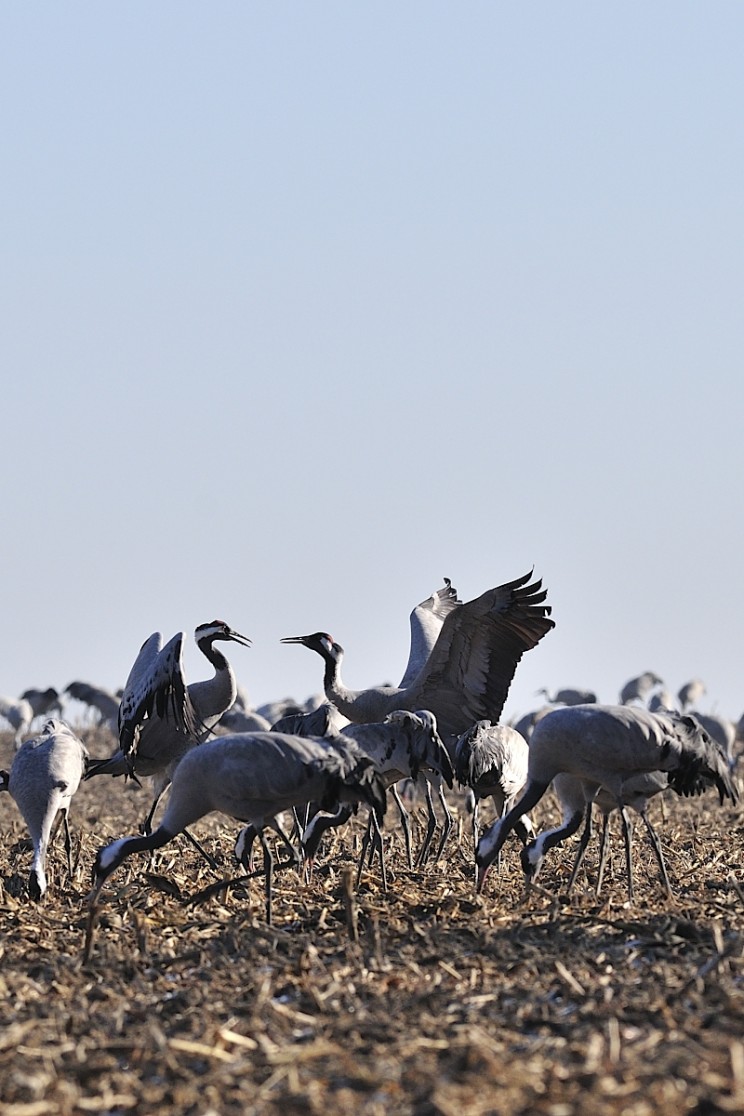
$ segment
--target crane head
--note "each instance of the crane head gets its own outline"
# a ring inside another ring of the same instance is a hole
[[[330,634],[323,632],[316,632],[309,635],[282,638],[280,642],[284,644],[300,644],[316,652],[324,658],[339,661],[344,652],[342,647],[336,643]]]
[[[195,630],[194,635],[195,641],[199,646],[203,641],[210,644],[216,640],[233,641],[244,646],[251,646],[251,640],[233,629],[224,620],[215,620],[211,622],[200,624]]]

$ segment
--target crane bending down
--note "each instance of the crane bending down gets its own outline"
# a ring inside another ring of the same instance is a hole
[[[491,796],[498,817],[503,817],[513,805],[526,784],[528,767],[528,746],[526,740],[515,728],[505,725],[495,725],[487,720],[480,720],[458,738],[455,751],[455,772],[458,782],[472,791],[474,798],[472,817],[473,843],[475,849],[478,835],[477,824],[479,801]],[[515,831],[524,845],[535,832],[529,815],[522,815],[515,824]]]
[[[302,644],[319,654],[325,662],[324,687],[326,697],[353,723],[381,722],[391,712],[400,708],[412,711],[427,709],[434,713],[440,735],[448,747],[454,746],[454,739],[477,720],[485,718],[497,721],[502,711],[516,667],[524,652],[534,647],[554,625],[540,581],[530,582],[530,574],[489,590],[474,600],[450,609],[445,616],[433,647],[413,680],[403,687],[376,687],[359,691],[349,690],[341,680],[340,670],[344,650],[328,633],[317,632],[310,635],[284,638],[281,642]]]
[[[175,769],[168,803],[158,828],[148,835],[124,837],[99,850],[94,867],[91,906],[109,875],[131,854],[159,848],[210,812],[219,811],[254,827],[264,851],[267,921],[271,923],[272,877],[273,858],[264,834],[265,827],[277,829],[276,815],[313,800],[329,811],[344,802],[367,802],[381,820],[386,808],[385,787],[372,762],[352,746],[269,732],[219,736],[188,752]]]
[[[28,884],[30,897],[38,901],[48,888],[45,869],[47,852],[55,821],[60,814],[64,828],[68,873],[72,876],[72,856],[68,814],[72,798],[77,790],[85,769],[88,754],[85,746],[65,723],[56,719],[49,719],[38,736],[26,740],[15,754],[10,772],[0,772],[0,789],[9,791],[24,818],[33,842],[34,854]]]
[[[429,711],[412,712],[405,710],[393,711],[382,723],[347,725],[340,735],[332,736],[331,740],[354,743],[372,762],[395,801],[403,828],[409,865],[412,866],[410,830],[407,813],[396,789],[396,783],[405,778],[425,781],[430,823],[417,862],[425,860],[433,835],[436,821],[431,800],[431,786],[435,786],[443,801],[442,782],[452,788],[453,772],[448,753],[438,733],[435,719]],[[340,824],[348,818],[349,810],[343,809],[337,816],[315,815],[303,833],[303,846],[308,860],[313,859],[322,834],[326,829]],[[371,814],[359,861],[358,880],[361,874],[367,850],[378,851],[382,867],[383,884],[386,888],[385,865],[380,833],[376,826],[376,818]],[[439,849],[446,838],[446,830]]]
[[[170,783],[177,764],[190,749],[206,740],[226,710],[232,706],[237,692],[236,675],[225,655],[213,645],[218,641],[231,641],[249,647],[251,641],[220,619],[197,626],[194,633],[195,642],[214,669],[214,675],[209,679],[185,685],[182,658],[184,632],[177,633],[164,647],[160,632],[154,633],[143,645],[132,668],[119,708],[119,748],[108,758],[91,764],[85,779],[103,774],[153,777],[155,796],[143,828],[149,831],[157,804]]]
[[[496,859],[507,835],[521,817],[539,802],[557,775],[567,773],[596,786],[605,788],[613,797],[621,812],[627,844],[629,840],[625,796],[627,782],[640,774],[658,771],[667,772],[670,787],[683,796],[699,793],[704,784],[717,786],[721,802],[726,798],[736,802],[737,793],[726,763],[717,745],[692,717],[673,714],[654,714],[635,706],[584,705],[559,708],[546,715],[535,727],[530,740],[527,787],[519,800],[506,815],[487,829],[480,838],[476,852],[477,890],[482,890],[489,868]],[[583,811],[574,820],[573,833],[581,823]]]
[[[522,851],[522,865],[528,884],[537,878],[547,851],[574,833],[585,814],[585,824],[579,842],[576,856],[566,892],[570,892],[578,874],[591,836],[592,808],[595,804],[602,815],[599,861],[595,891],[598,897],[601,891],[607,857],[610,815],[619,808],[617,801],[605,788],[563,772],[553,779],[553,789],[560,803],[563,815],[561,824],[553,829],[544,831]],[[639,814],[646,828],[659,868],[662,883],[667,894],[672,895],[660,840],[648,816],[648,804],[651,798],[669,788],[669,776],[664,770],[637,774],[625,781],[623,788],[624,808],[630,808]],[[630,820],[624,816],[625,856],[629,898],[634,899],[634,886]]]

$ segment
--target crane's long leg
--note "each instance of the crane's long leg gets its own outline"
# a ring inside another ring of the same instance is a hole
[[[647,816],[645,810],[641,810],[641,817],[644,822],[658,862],[663,885],[668,895],[672,896],[672,889],[668,877],[663,855],[661,843],[659,837]]]
[[[217,865],[215,860],[188,830],[185,828],[181,831],[185,837],[206,861],[213,870],[217,870]]]
[[[633,861],[632,863],[632,829],[630,819],[627,810],[624,806],[620,809],[625,842],[626,864],[626,869],[628,877],[628,896],[630,901],[634,901]]]
[[[360,881],[365,858],[369,850],[369,866],[373,862],[375,850],[378,852],[380,863],[383,891],[387,893],[387,880],[383,838],[376,815],[373,809],[369,810],[368,823],[363,840],[357,876],[357,888]]]
[[[426,781],[425,797],[426,801],[428,818],[426,833],[416,861],[416,868],[421,867],[426,860],[436,827],[436,816],[434,811],[430,783]]]
[[[259,833],[259,838],[263,849],[264,857],[265,885],[266,917],[267,926],[272,926],[272,881],[273,857],[267,840],[264,832],[262,829]]]
[[[600,841],[600,849],[597,880],[595,893],[598,897],[601,891],[606,865],[608,849],[609,849],[609,823],[610,817],[609,813],[604,813],[602,829]]]
[[[442,783],[440,782],[438,788],[438,797],[443,809],[444,816],[443,829],[442,835],[435,859],[438,860],[441,856],[446,842],[453,826],[453,819],[447,802]]]
[[[413,861],[410,823],[407,812],[397,789],[397,785],[393,784],[390,789],[391,794],[395,802],[398,809],[401,823],[403,828],[405,845],[408,867],[412,870],[414,866]]]
[[[576,857],[567,888],[566,894],[569,894],[574,884],[585,855],[588,844],[590,839],[592,826],[592,803],[587,804],[585,825],[580,838]]]
[[[289,853],[289,860],[279,865],[279,867],[297,867],[301,859],[295,847],[275,816],[268,824],[275,831]]]
[[[73,873],[72,858],[72,846],[71,837],[68,820],[68,813],[65,809],[62,813],[62,822],[64,829],[64,839],[66,855],[67,859],[68,873],[71,879]]]

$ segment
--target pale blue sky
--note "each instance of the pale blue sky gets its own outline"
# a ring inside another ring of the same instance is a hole
[[[322,662],[301,648],[279,646],[280,637],[325,629],[346,647],[345,680],[354,687],[398,680],[406,663],[409,609],[449,576],[465,600],[534,566],[547,585],[557,627],[519,666],[506,713],[532,709],[537,687],[583,686],[612,702],[628,677],[651,668],[674,690],[695,675],[709,684],[703,706],[737,718],[744,710],[741,656],[743,518],[744,133],[742,128],[744,9],[739,3],[375,3],[10,3],[0,10],[0,89],[4,106],[0,205],[5,403],[1,694],[82,679],[111,687],[121,684],[144,637],[222,617],[255,641],[231,657],[254,703],[320,690]],[[207,674],[195,651],[186,660],[192,680]]]

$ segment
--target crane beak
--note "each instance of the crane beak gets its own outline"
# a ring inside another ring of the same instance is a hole
[[[229,627],[226,638],[227,638],[241,645],[248,647],[252,645],[251,639],[234,630]]]
[[[309,638],[308,636],[296,636],[294,637],[284,637],[279,641],[283,644],[299,644],[306,645],[306,643]]]

